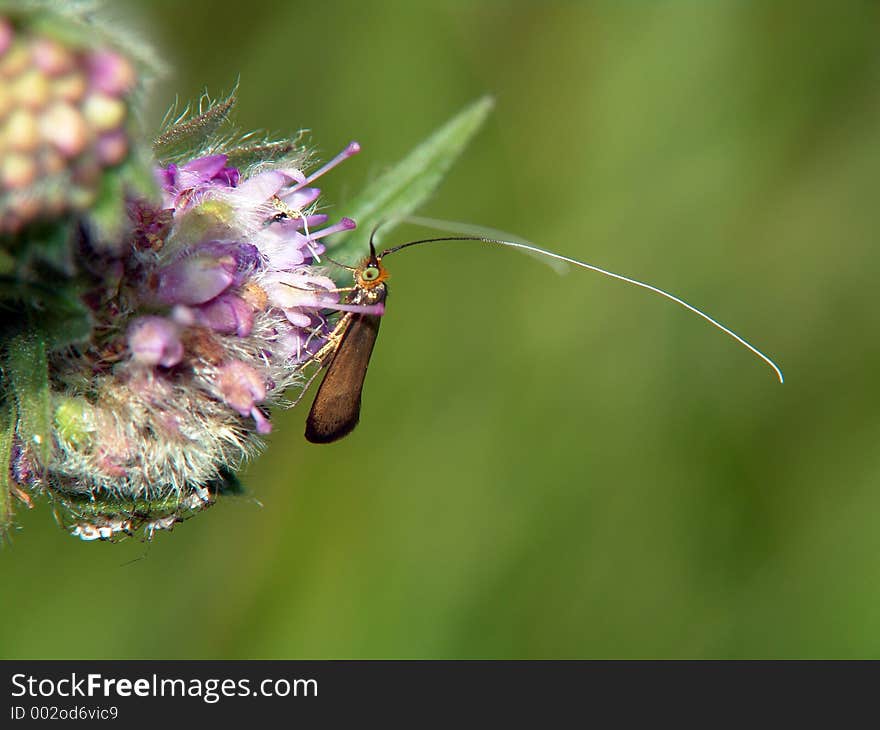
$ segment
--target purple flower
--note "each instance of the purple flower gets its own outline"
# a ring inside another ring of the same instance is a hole
[[[11,44],[14,36],[14,32],[11,24],[7,19],[0,17],[0,54],[4,54]]]
[[[56,14],[47,6],[29,10],[6,8],[0,12],[0,113],[2,119],[0,165],[0,237],[18,233],[37,221],[56,222],[75,216],[90,225],[96,198],[102,196],[101,226],[122,211],[125,172],[108,170],[125,162],[136,144],[130,119],[141,69],[109,45],[105,33],[93,33],[94,37],[79,37],[85,27],[70,21],[83,10],[66,8],[60,17],[48,22],[44,16]],[[58,22],[71,31],[60,34],[51,30]],[[105,184],[117,179],[114,193]]]
[[[155,298],[157,302],[165,304],[181,304],[194,305],[209,301],[227,289],[234,281],[235,261],[232,255],[215,256],[191,255],[184,258],[158,272]]]
[[[234,334],[240,337],[246,337],[252,332],[254,317],[254,312],[250,305],[241,298],[233,294],[223,294],[200,307],[194,309],[194,322],[200,325],[205,326],[220,334]]]
[[[220,188],[234,188],[239,182],[239,172],[235,167],[226,167],[227,155],[218,154],[198,158],[187,163],[181,167],[173,163],[157,171],[157,179],[165,194],[165,208],[185,208],[198,194],[215,187]]]
[[[134,87],[136,80],[135,70],[131,63],[123,56],[108,50],[98,50],[89,54],[86,60],[86,64],[91,84],[97,89],[106,94],[117,95],[130,91]]]
[[[216,383],[225,403],[243,416],[250,416],[254,418],[258,432],[265,435],[271,431],[271,425],[256,405],[264,400],[266,396],[266,389],[263,381],[254,368],[247,364],[239,361],[232,361],[219,367]]]
[[[147,277],[152,284],[150,304],[169,307],[171,319],[147,318],[156,332],[139,323],[129,345],[139,362],[161,363],[163,347],[186,342],[184,357],[192,357],[198,364],[194,371],[205,376],[203,387],[217,394],[236,414],[253,419],[257,434],[267,434],[272,427],[259,405],[266,400],[269,383],[281,393],[295,381],[297,369],[324,345],[331,326],[321,313],[325,309],[345,310],[333,281],[312,266],[324,249],[321,240],[333,233],[354,228],[356,223],[348,217],[327,226],[327,216],[313,210],[321,191],[310,183],[360,149],[354,142],[330,162],[308,177],[296,168],[266,170],[242,179],[224,155],[208,155],[180,166],[170,165],[156,172],[174,214],[168,230],[152,223],[160,218],[136,208],[139,235],[150,241],[149,248],[163,253],[167,248],[153,237],[158,234],[172,240],[177,254]],[[186,223],[197,209],[193,226]],[[197,240],[203,230],[209,240]]]
[[[158,210],[153,206],[142,200],[133,200],[128,203],[128,215],[132,225],[132,245],[135,250],[159,250],[164,247],[164,241],[173,217],[173,211],[169,209],[162,209]]]
[[[269,275],[264,279],[264,287],[272,302],[282,310],[293,325],[300,328],[307,328],[312,320],[311,311],[335,307],[339,295],[335,293],[336,283],[325,276],[312,273],[305,267],[294,272],[280,272]]]
[[[273,353],[283,361],[289,362],[294,365],[306,362],[319,351],[324,344],[332,328],[331,324],[321,316],[316,314],[311,316],[307,324],[288,328],[278,334],[277,338],[273,342]]]
[[[303,187],[279,195],[279,199],[286,205],[293,210],[304,210],[316,201],[320,194],[320,189],[312,187]]]
[[[170,305],[178,304],[191,305],[203,304],[215,298],[232,285],[243,283],[259,265],[259,252],[253,245],[212,241],[200,245],[192,251],[187,251],[175,262],[157,271],[154,298],[159,303]]]
[[[159,365],[163,367],[171,367],[181,362],[183,355],[183,347],[179,338],[178,329],[174,323],[162,317],[154,316],[146,316],[137,319],[129,326],[127,337],[128,346],[135,361],[143,365]]]

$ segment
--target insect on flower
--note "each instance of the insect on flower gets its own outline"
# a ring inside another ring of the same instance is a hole
[[[370,257],[360,266],[353,270],[355,282],[348,301],[351,306],[364,308],[360,311],[349,311],[342,315],[324,347],[314,357],[320,363],[329,357],[329,367],[315,398],[307,422],[305,437],[312,443],[328,443],[339,439],[351,432],[358,423],[360,411],[362,389],[372,351],[377,337],[387,291],[387,273],[370,240]]]
[[[451,236],[422,239],[400,244],[377,254],[373,241],[376,232],[375,228],[369,242],[370,255],[359,267],[346,267],[354,273],[354,286],[337,290],[350,293],[345,306],[349,311],[342,315],[322,348],[312,359],[322,367],[327,364],[327,372],[316,394],[307,420],[305,436],[312,443],[331,443],[349,434],[359,422],[363,386],[369,362],[376,340],[388,290],[386,282],[388,273],[381,261],[384,257],[409,247],[422,244],[459,241],[473,241],[516,248],[580,267],[648,290],[672,301],[699,316],[741,344],[770,366],[781,383],[785,381],[780,368],[768,357],[737,334],[697,308],[672,294],[654,286],[530,244],[477,236]]]

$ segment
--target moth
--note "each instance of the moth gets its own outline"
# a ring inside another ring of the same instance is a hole
[[[328,342],[316,356],[319,362],[326,353],[330,356],[329,366],[315,397],[306,424],[305,438],[312,443],[328,443],[338,440],[351,432],[359,421],[363,385],[381,321],[381,314],[355,311],[344,312],[328,338]],[[370,257],[360,266],[354,269],[354,288],[346,304],[358,306],[384,305],[387,294],[387,272],[370,241]]]

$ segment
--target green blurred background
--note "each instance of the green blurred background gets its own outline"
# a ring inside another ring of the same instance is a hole
[[[779,360],[788,379],[781,387],[765,365],[690,314],[642,291],[577,270],[563,277],[522,255],[468,244],[419,248],[390,260],[392,296],[368,379],[362,423],[353,436],[333,446],[309,446],[302,437],[305,407],[277,415],[268,451],[244,472],[252,498],[229,499],[151,543],[85,544],[59,530],[45,504],[20,517],[22,529],[0,556],[0,657],[197,658],[879,657],[880,644],[880,453],[878,309],[872,295],[880,257],[876,183],[880,162],[880,8],[876,2],[234,2],[163,2],[112,6],[153,39],[174,71],[155,91],[149,124],[156,125],[172,99],[228,90],[240,74],[239,124],[279,131],[308,128],[324,159],[355,138],[365,151],[321,182],[330,200],[342,203],[463,106],[486,92],[498,99],[493,117],[423,213],[497,228],[665,287],[703,307]],[[395,241],[425,232],[401,228]]]

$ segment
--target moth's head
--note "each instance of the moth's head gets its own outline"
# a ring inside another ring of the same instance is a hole
[[[355,271],[354,275],[356,286],[360,289],[369,291],[375,289],[384,283],[387,279],[389,275],[387,269],[381,264],[381,258],[377,255],[371,240],[370,247],[370,255]]]

